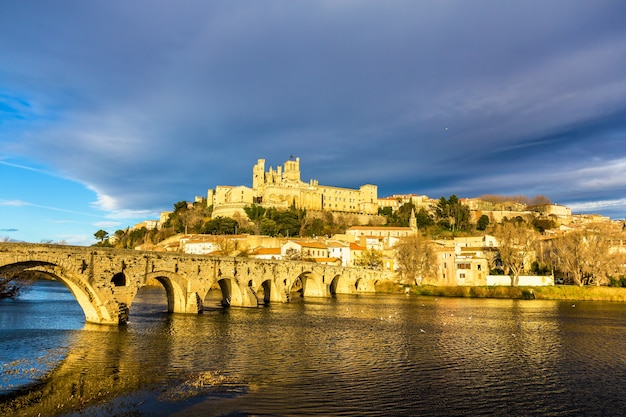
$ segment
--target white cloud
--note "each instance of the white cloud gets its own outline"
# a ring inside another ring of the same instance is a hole
[[[573,212],[595,212],[612,211],[621,210],[626,214],[626,197],[621,199],[607,200],[587,202],[577,202],[569,203],[568,205]]]
[[[583,168],[578,170],[576,174],[580,186],[584,188],[595,189],[602,189],[626,187],[626,158],[622,158],[611,161],[594,161],[598,165]]]
[[[19,200],[0,200],[0,206],[14,206],[12,207],[28,206],[32,204],[30,203]]]
[[[114,211],[118,208],[118,204],[117,200],[113,197],[99,192],[96,188],[91,186],[86,187],[95,193],[96,193],[97,199],[96,201],[91,203],[92,207],[105,211]]]

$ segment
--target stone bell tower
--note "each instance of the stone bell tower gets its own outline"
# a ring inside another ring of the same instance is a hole
[[[413,230],[411,231],[417,232],[418,228],[417,225],[417,221],[414,208],[412,208],[411,215],[409,221],[409,227]]]
[[[265,159],[258,159],[257,163],[253,168],[253,177],[252,188],[257,190],[263,187],[265,183]]]
[[[289,160],[285,162],[284,167],[284,172],[283,177],[286,181],[291,182],[295,182],[299,183],[301,181],[300,176],[300,160],[298,156],[294,160],[292,155]]]

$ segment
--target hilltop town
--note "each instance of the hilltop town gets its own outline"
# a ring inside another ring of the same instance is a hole
[[[377,185],[365,184],[357,189],[320,185],[317,180],[301,181],[300,158],[291,158],[282,166],[266,168],[264,159],[259,159],[252,169],[252,187],[220,185],[208,190],[205,197],[195,197],[194,202],[178,202],[173,212],[163,212],[158,220],[148,220],[108,238],[107,243],[114,246],[163,251],[176,251],[201,255],[244,256],[266,259],[294,259],[353,267],[377,268],[397,272],[399,282],[444,285],[552,285],[563,280],[575,283],[607,283],[622,276],[624,263],[616,257],[625,254],[624,223],[601,215],[573,214],[568,207],[555,204],[543,196],[531,198],[523,197],[485,196],[474,198],[442,197],[436,200],[425,195],[407,194],[378,197]],[[588,242],[593,234],[605,236],[607,264],[578,275],[563,264],[566,240],[576,238],[581,242]],[[515,248],[507,256],[506,244]]]

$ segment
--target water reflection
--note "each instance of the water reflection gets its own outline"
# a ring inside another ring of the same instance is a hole
[[[330,299],[297,299],[287,304],[278,303],[258,308],[217,308],[221,294],[210,294],[204,315],[168,315],[165,291],[158,287],[143,288],[131,308],[129,325],[122,328],[85,324],[77,303],[78,315],[61,327],[57,302],[64,303],[62,296],[40,303],[25,302],[23,310],[10,303],[0,303],[0,323],[11,339],[2,339],[2,364],[14,357],[34,358],[47,348],[62,349],[63,359],[39,387],[0,404],[2,415],[114,415],[120,410],[137,415],[474,415],[478,414],[545,415],[618,415],[626,411],[623,378],[626,373],[626,359],[623,348],[626,337],[626,307],[620,304],[584,303],[576,304],[544,301],[441,299],[391,295],[341,296]],[[24,318],[41,316],[41,328]],[[40,346],[39,350],[24,349],[30,342]]]

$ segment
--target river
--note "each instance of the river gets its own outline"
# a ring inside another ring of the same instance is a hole
[[[208,293],[204,315],[169,315],[164,289],[157,287],[143,287],[131,309],[129,325],[118,327],[85,324],[83,313],[69,291],[57,281],[38,281],[21,299],[0,301],[0,360],[3,369],[0,384],[0,415],[7,416],[297,416],[478,415],[611,416],[626,415],[626,305],[618,303],[442,298],[382,294],[342,296],[330,299],[302,299],[256,308],[219,308],[219,294]]]

